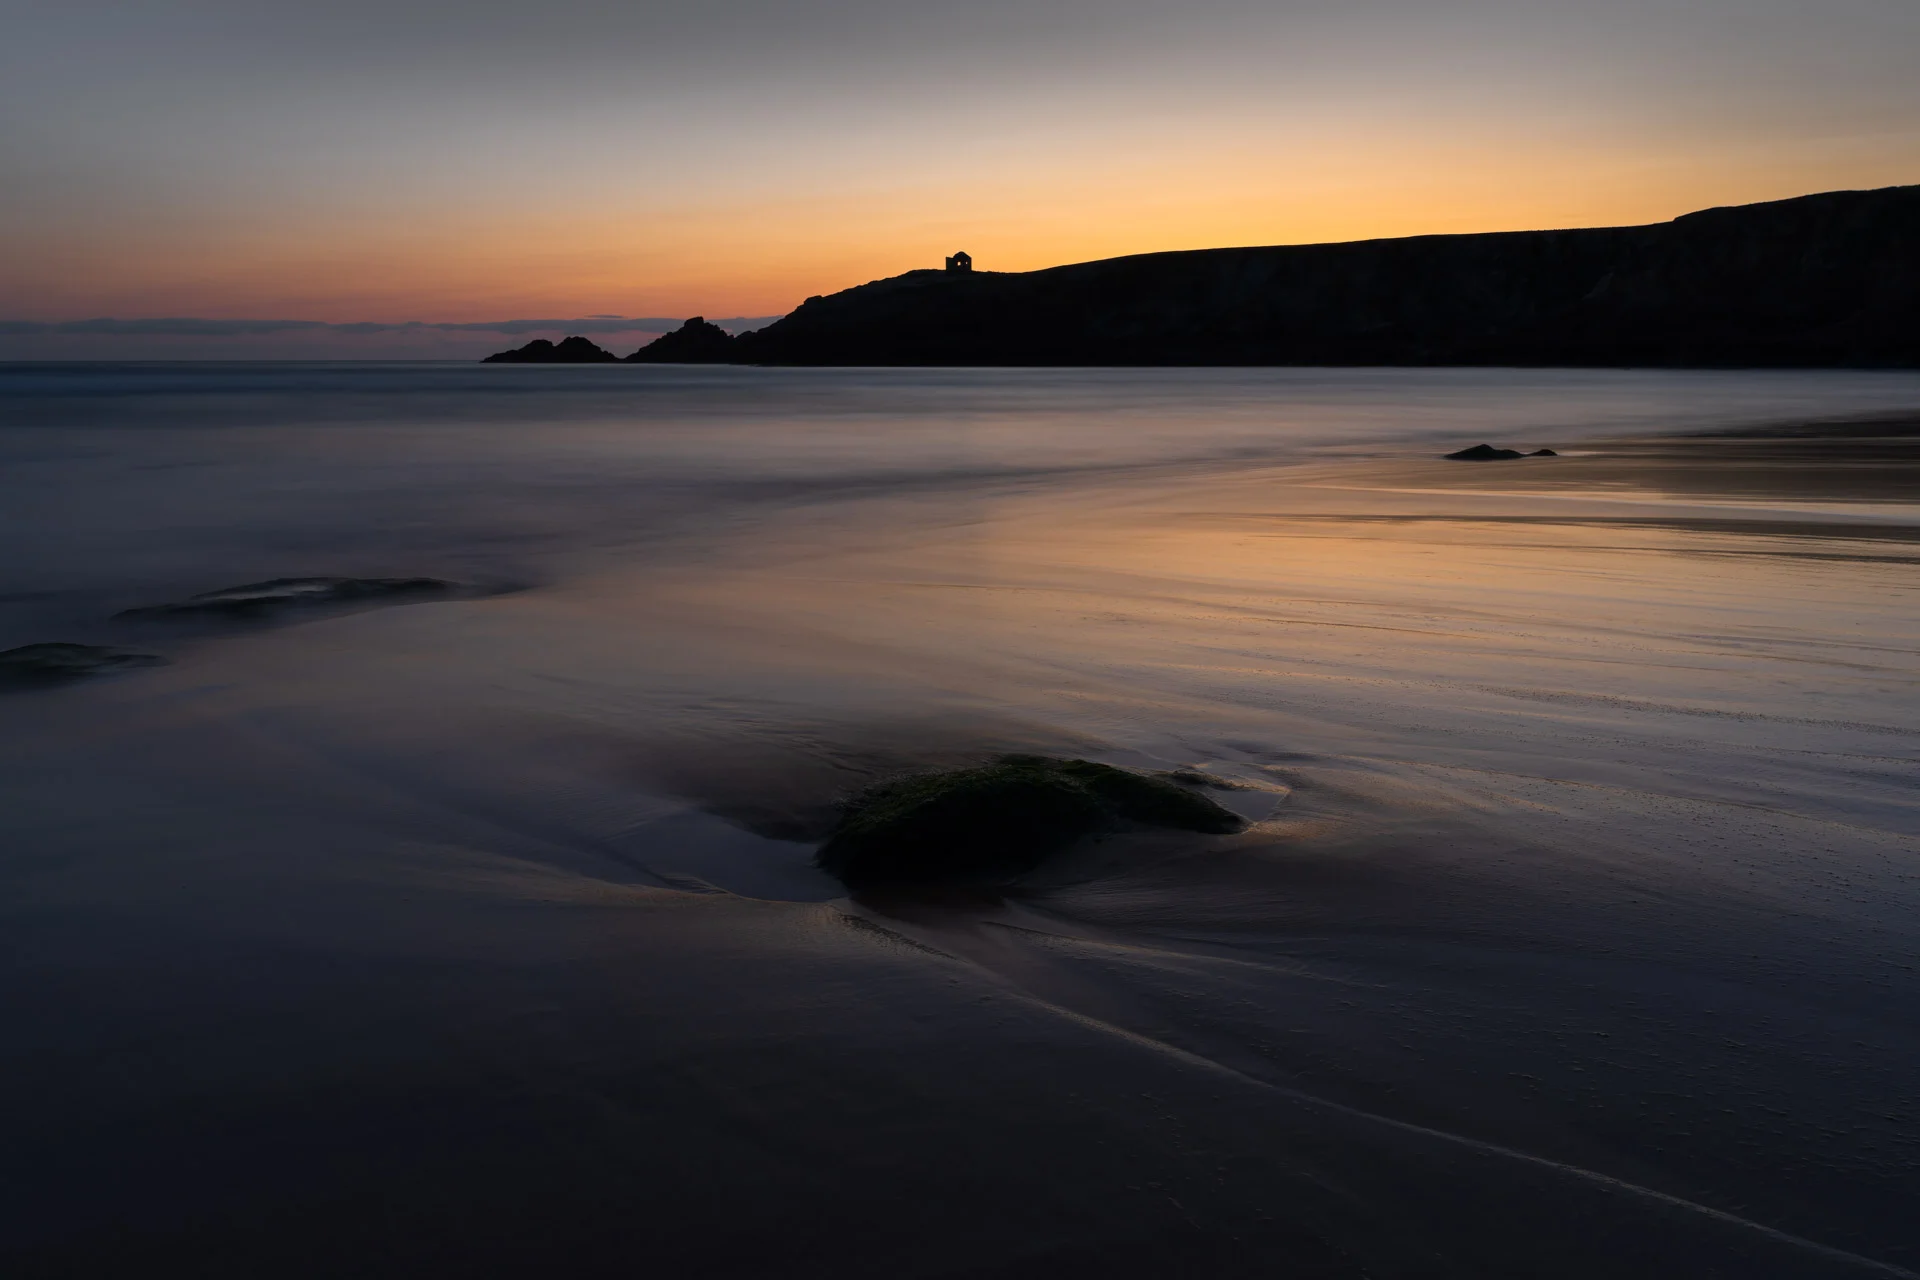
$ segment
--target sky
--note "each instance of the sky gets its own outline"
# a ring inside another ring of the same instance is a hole
[[[1920,16],[1916,0],[1088,0],[740,0],[704,5],[672,0],[0,0],[0,358],[173,354],[465,355],[526,340],[511,320],[595,321],[611,347],[693,313],[750,323],[820,294],[971,252],[981,269],[1015,270],[1163,249],[1658,221],[1698,208],[1920,179]],[[303,322],[278,329],[123,327],[158,320]]]

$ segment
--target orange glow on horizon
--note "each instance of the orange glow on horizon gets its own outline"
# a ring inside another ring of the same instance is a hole
[[[429,206],[410,216],[217,222],[157,220],[137,236],[107,245],[81,229],[0,272],[16,314],[54,321],[104,315],[450,322],[591,315],[722,316],[784,314],[803,298],[934,265],[957,247],[971,251],[981,270],[1018,271],[1134,253],[1234,245],[1301,243],[1423,234],[1645,223],[1706,207],[1915,180],[1911,168],[1872,155],[1728,153],[1705,165],[1694,154],[1594,153],[1523,140],[1501,148],[1345,137],[1306,153],[1270,154],[1244,141],[1067,172],[1040,163],[1012,164],[997,172],[907,176],[891,187],[870,180],[858,190],[672,205],[615,195],[592,208]]]

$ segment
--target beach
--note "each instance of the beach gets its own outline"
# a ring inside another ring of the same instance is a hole
[[[1169,1276],[1899,1276],[1920,1273],[1920,912],[1920,377],[1904,374],[1467,370],[916,370],[22,365],[0,368],[0,526],[15,554],[0,587],[0,647],[55,641],[132,646],[169,664],[0,698],[0,909],[6,912],[7,1272],[89,1277],[152,1267],[209,1275]],[[997,897],[854,896],[810,861],[844,799],[875,780],[1015,751],[1217,774],[1249,827],[1235,836],[1132,833],[1078,847]],[[458,597],[237,621],[116,619],[116,613],[278,576],[444,577]],[[1463,464],[1440,455],[1482,441],[1558,456]]]

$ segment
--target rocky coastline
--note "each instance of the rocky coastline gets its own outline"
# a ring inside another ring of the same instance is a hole
[[[732,336],[698,318],[627,357],[627,361],[791,365],[1480,365],[1612,367],[1920,368],[1920,185],[1824,194],[1703,211],[1648,226],[1431,236],[1346,243],[1152,253],[1019,273],[919,270],[812,299],[765,329]],[[582,337],[539,342],[488,359],[519,363],[610,362],[617,358]]]

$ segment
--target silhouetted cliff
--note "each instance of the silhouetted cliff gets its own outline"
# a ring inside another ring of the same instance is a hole
[[[705,321],[703,317],[694,317],[687,320],[679,329],[663,335],[625,358],[628,362],[693,363],[726,363],[734,360],[734,337],[718,326]]]
[[[917,271],[815,299],[766,329],[731,339],[734,361],[787,364],[1486,364],[1696,366],[1920,366],[1920,187],[1909,186],[1714,209],[1643,227],[1440,236],[1335,244],[1157,253],[1019,273]]]
[[[583,336],[569,336],[557,344],[545,339],[536,339],[519,348],[501,352],[483,358],[482,362],[513,363],[599,363],[616,362],[619,358]]]

